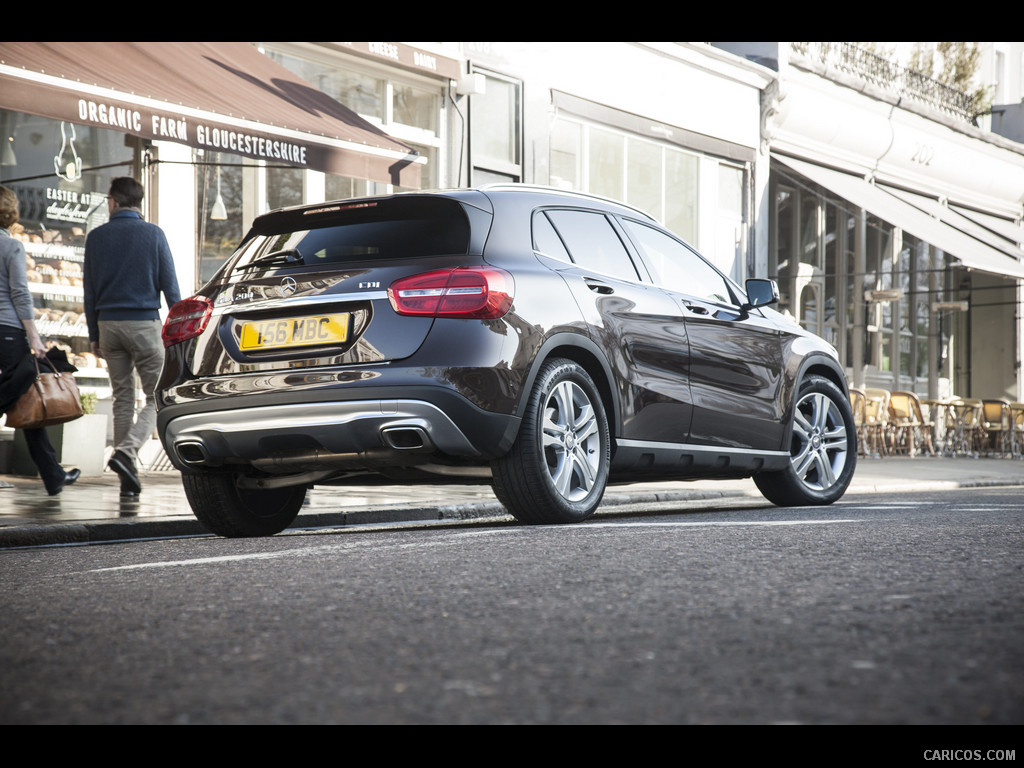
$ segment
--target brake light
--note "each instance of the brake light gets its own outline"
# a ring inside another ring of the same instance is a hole
[[[206,329],[212,310],[212,302],[204,297],[193,297],[176,302],[171,308],[162,328],[163,345],[169,347],[199,335]]]
[[[511,275],[503,270],[489,267],[461,267],[453,269],[429,272],[400,279],[394,282],[387,291],[393,308],[398,314],[407,315],[458,318],[496,319],[503,316],[511,306],[514,293],[514,283]]]

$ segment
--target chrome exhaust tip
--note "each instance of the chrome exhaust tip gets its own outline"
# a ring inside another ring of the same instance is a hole
[[[210,458],[205,448],[201,442],[197,441],[188,441],[174,444],[174,449],[177,456],[182,463],[189,466],[196,466],[203,465],[209,462]]]
[[[418,450],[433,447],[427,433],[419,426],[393,426],[382,430],[381,435],[386,445],[394,450]]]

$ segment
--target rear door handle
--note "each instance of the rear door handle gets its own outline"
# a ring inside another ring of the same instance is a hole
[[[585,279],[585,282],[590,290],[600,294],[610,294],[614,293],[614,289],[606,284],[590,279]]]

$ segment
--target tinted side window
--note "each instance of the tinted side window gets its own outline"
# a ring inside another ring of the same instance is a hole
[[[572,261],[562,242],[545,213],[539,212],[533,216],[533,231],[534,249],[539,253],[568,262]]]
[[[726,279],[695,252],[680,242],[656,229],[633,221],[623,220],[623,224],[639,248],[656,284],[670,290],[686,293],[695,297],[719,303],[734,304]]]
[[[639,276],[628,252],[609,221],[603,214],[569,210],[552,210],[547,213],[575,263],[582,267],[624,280],[637,281]]]

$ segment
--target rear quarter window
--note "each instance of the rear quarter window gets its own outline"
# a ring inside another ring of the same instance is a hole
[[[543,212],[537,212],[533,218],[533,246],[536,251],[547,256],[571,263],[571,259],[565,247],[547,215]]]
[[[624,245],[607,217],[601,213],[575,210],[550,210],[545,213],[567,249],[572,261],[581,267],[624,280],[636,281],[640,279],[637,270]]]

